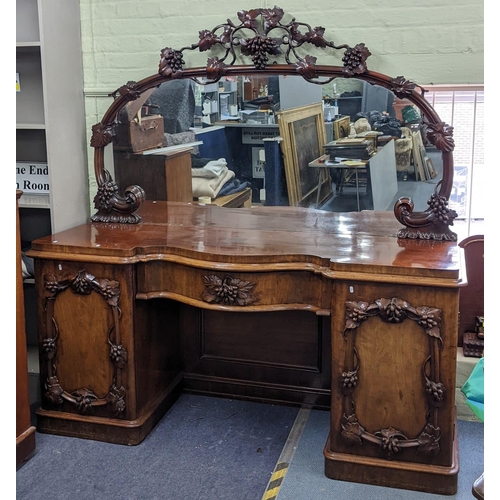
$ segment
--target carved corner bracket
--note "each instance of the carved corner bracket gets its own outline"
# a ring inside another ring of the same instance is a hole
[[[257,301],[257,297],[253,294],[253,290],[256,284],[252,282],[242,280],[228,276],[222,278],[215,275],[209,275],[202,278],[205,288],[201,297],[204,302],[211,303],[220,304],[228,306],[245,306],[250,305]]]
[[[128,356],[126,349],[121,345],[120,318],[121,314],[118,304],[120,293],[119,281],[104,279],[98,279],[84,269],[68,277],[58,277],[54,275],[44,275],[44,292],[47,333],[41,344],[41,355],[47,366],[47,375],[43,397],[54,404],[61,405],[66,401],[74,405],[81,414],[87,413],[97,406],[110,405],[114,415],[121,415],[125,409],[125,390],[122,384],[122,370],[126,368]],[[68,289],[74,294],[85,295],[96,292],[106,301],[110,308],[113,320],[106,339],[109,345],[109,355],[113,368],[114,374],[108,393],[102,397],[97,396],[91,389],[81,388],[71,392],[65,391],[58,380],[56,364],[59,333],[58,323],[54,315],[55,302],[59,294]]]
[[[347,346],[345,353],[344,368],[339,378],[340,390],[343,396],[343,415],[341,419],[341,436],[347,442],[353,445],[363,445],[364,441],[377,445],[388,460],[392,459],[406,448],[416,448],[416,453],[437,454],[440,450],[439,442],[442,433],[438,425],[438,412],[444,401],[446,389],[440,381],[439,363],[439,352],[442,342],[440,330],[441,326],[441,310],[427,306],[413,307],[405,300],[398,298],[379,298],[373,303],[348,301],[345,308],[346,318],[343,333]],[[381,429],[375,432],[368,432],[360,423],[354,409],[356,408],[354,397],[361,368],[361,361],[355,346],[357,330],[361,323],[376,316],[387,323],[399,324],[408,319],[416,322],[430,339],[429,344],[430,353],[423,365],[423,392],[427,400],[426,424],[418,436],[410,438],[399,430],[392,427]]]

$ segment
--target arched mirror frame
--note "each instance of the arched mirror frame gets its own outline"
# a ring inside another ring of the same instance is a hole
[[[92,127],[91,145],[94,149],[94,168],[98,189],[93,203],[97,211],[91,218],[92,222],[117,223],[140,223],[142,218],[135,213],[145,198],[144,190],[139,186],[129,186],[122,195],[104,164],[104,148],[115,139],[118,114],[124,105],[136,99],[145,91],[170,80],[188,78],[198,83],[214,83],[224,76],[264,75],[299,75],[309,82],[321,85],[328,83],[337,77],[360,79],[374,85],[379,85],[393,92],[397,98],[406,99],[416,105],[421,111],[423,130],[428,141],[442,152],[443,174],[428,202],[428,208],[423,212],[414,211],[413,201],[407,197],[399,198],[394,207],[395,218],[404,226],[398,233],[398,238],[443,240],[456,241],[458,236],[449,229],[458,214],[447,206],[453,183],[453,156],[454,144],[452,127],[441,121],[437,113],[424,97],[425,89],[401,76],[393,78],[367,69],[366,60],[371,54],[363,42],[352,47],[345,44],[337,46],[324,37],[325,28],[319,27],[312,28],[309,24],[292,19],[286,23],[282,20],[286,13],[276,6],[272,9],[259,8],[236,13],[240,23],[235,25],[230,19],[210,30],[200,30],[198,43],[177,50],[167,47],[162,50],[158,73],[137,82],[130,81],[111,94],[115,99],[100,122]],[[301,56],[302,46],[325,49],[344,50],[342,66],[318,65],[316,57],[309,55]],[[194,50],[216,52],[220,55],[209,56],[206,67],[184,68],[184,52]],[[241,57],[250,57],[254,65],[235,65],[238,51]],[[285,59],[285,63],[278,63],[277,58]]]

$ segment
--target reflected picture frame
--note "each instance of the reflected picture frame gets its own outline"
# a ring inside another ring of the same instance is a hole
[[[309,206],[315,203],[318,189],[320,189],[320,202],[324,201],[332,195],[332,182],[328,169],[318,169],[309,167],[309,163],[324,154],[324,147],[326,143],[326,133],[322,103],[316,103],[277,112],[277,116],[280,134],[282,140],[281,144],[289,202],[290,206]],[[318,175],[322,175],[322,182],[319,183]]]

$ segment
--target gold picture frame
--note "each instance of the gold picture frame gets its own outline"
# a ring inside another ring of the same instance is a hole
[[[322,102],[284,110],[277,113],[279,129],[282,140],[281,145],[284,161],[286,181],[290,206],[304,206],[315,205],[318,189],[320,189],[320,203],[332,195],[332,182],[328,169],[318,169],[309,167],[309,163],[324,154],[324,146],[326,142],[326,131],[324,121]],[[323,178],[320,185],[319,181],[319,174]]]
[[[336,119],[333,123],[333,127],[334,141],[342,138],[348,137],[350,133],[350,116],[343,116],[342,118]]]

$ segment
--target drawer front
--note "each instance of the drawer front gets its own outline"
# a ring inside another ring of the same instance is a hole
[[[311,271],[302,271],[230,272],[218,269],[200,268],[173,263],[156,261],[138,265],[137,274],[137,298],[144,299],[159,297],[171,298],[200,307],[229,308],[251,310],[305,309],[316,311],[326,311],[330,309],[331,283],[322,276]]]

